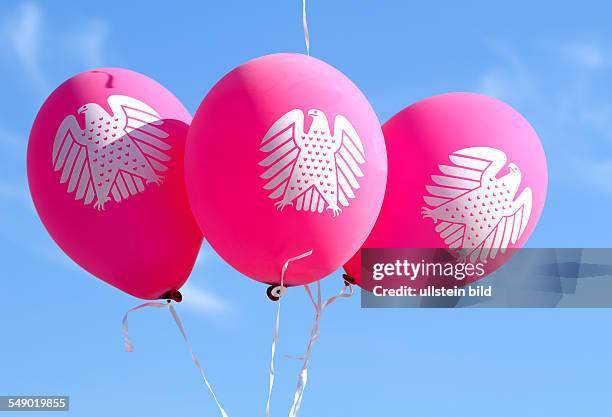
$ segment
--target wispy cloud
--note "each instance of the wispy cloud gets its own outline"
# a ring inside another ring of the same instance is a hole
[[[85,15],[66,23],[59,18],[51,20],[38,3],[27,1],[12,9],[5,6],[0,12],[0,63],[9,65],[1,69],[4,74],[14,72],[31,90],[38,98],[48,95],[55,83],[54,74],[61,74],[60,79],[84,69],[103,65],[105,44],[110,33],[110,26],[105,20]],[[0,120],[0,240],[8,244],[25,248],[31,254],[45,260],[71,269],[78,268],[51,240],[37,221],[34,207],[28,191],[27,180],[25,176],[27,133],[28,126],[18,127],[10,124],[13,119]],[[29,89],[19,88],[15,91],[25,95]],[[26,97],[17,97],[20,101]]]
[[[523,101],[529,99],[532,93],[534,81],[527,67],[519,55],[509,46],[499,42],[491,42],[489,45],[494,54],[499,57],[500,63],[484,72],[481,76],[476,90],[487,95],[508,101]]]
[[[602,187],[601,178],[609,178],[612,173],[612,160],[605,154],[612,146],[612,102],[607,94],[601,94],[598,75],[600,71],[611,67],[612,56],[595,43],[571,42],[553,47],[547,46],[529,52],[538,54],[542,59],[535,61],[526,61],[516,50],[505,44],[493,44],[491,50],[499,59],[498,63],[482,73],[477,84],[478,91],[504,100],[532,118],[541,134],[555,144],[547,150],[551,166],[573,168],[555,172],[553,179],[576,183],[577,178],[595,187]]]
[[[82,29],[75,33],[68,36],[67,49],[72,50],[79,59],[89,68],[95,68],[103,65],[104,55],[104,47],[110,31],[109,24],[104,20],[97,17],[86,23]]]
[[[223,298],[197,287],[188,282],[182,287],[181,291],[183,294],[183,304],[187,307],[205,313],[227,313],[231,312],[231,306]]]
[[[42,12],[38,5],[31,3],[23,3],[17,12],[4,17],[1,32],[8,41],[10,48],[29,77],[39,90],[47,91],[47,83],[41,69],[40,58],[43,17]]]
[[[51,90],[46,74],[49,69],[64,61],[76,61],[89,68],[100,66],[104,56],[104,48],[110,29],[108,22],[99,18],[91,18],[83,17],[77,26],[71,25],[66,29],[58,23],[54,25],[47,21],[43,9],[36,3],[28,2],[22,4],[18,9],[4,15],[0,20],[0,33],[7,44],[7,50],[11,52],[29,80],[39,94],[46,94]],[[44,51],[53,51],[53,54],[43,54]]]
[[[599,45],[593,43],[577,42],[571,42],[565,45],[562,45],[561,50],[562,54],[576,65],[582,68],[592,70],[599,70],[604,68],[610,64],[609,58]]]

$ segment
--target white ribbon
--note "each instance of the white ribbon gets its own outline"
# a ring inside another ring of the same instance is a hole
[[[271,358],[269,374],[269,392],[266,405],[266,417],[270,417],[270,407],[272,391],[275,377],[275,370],[274,363],[276,351],[276,347],[278,342],[279,336],[280,312],[282,295],[284,295],[284,277],[290,262],[304,258],[312,254],[312,250],[288,259],[284,264],[281,271],[280,292],[277,308],[276,320],[275,321],[274,332],[271,349]]]
[[[167,307],[166,303],[154,302],[146,302],[131,309],[126,312],[123,318],[122,323],[122,328],[124,343],[124,350],[127,352],[134,352],[134,347],[130,340],[129,336],[128,325],[128,315],[133,312],[146,307],[163,308]]]
[[[310,55],[310,46],[309,35],[307,19],[306,6],[306,0],[302,0],[303,5],[302,12],[303,27],[305,40],[306,47],[307,51],[307,55]]]
[[[320,281],[317,281],[317,300],[315,301],[309,286],[305,285],[305,289],[315,309],[316,315],[307,349],[303,359],[302,367],[299,373],[297,385],[291,409],[290,408],[289,417],[297,417],[300,411],[303,395],[307,383],[308,373],[308,367],[314,345],[318,337],[318,331],[320,319],[323,310],[339,298],[350,298],[354,293],[352,285],[345,285],[338,294],[329,298],[322,305],[321,300],[321,290]]]
[[[134,348],[129,338],[128,325],[128,316],[130,313],[145,307],[164,308],[168,308],[191,354],[192,359],[199,371],[219,410],[222,416],[223,417],[228,417],[228,415],[220,403],[214,391],[205,374],[205,373],[196,356],[192,346],[188,339],[182,323],[176,311],[169,300],[168,303],[150,302],[145,303],[131,309],[125,314],[122,321],[123,325],[124,347],[126,352],[133,352]]]
[[[280,311],[280,298],[278,302],[276,319],[274,328],[274,332],[271,349],[271,358],[269,374],[269,391],[266,406],[266,417],[270,417],[270,407],[272,391],[273,386],[275,377],[275,372],[274,361],[276,350],[276,346],[278,341],[279,335]]]

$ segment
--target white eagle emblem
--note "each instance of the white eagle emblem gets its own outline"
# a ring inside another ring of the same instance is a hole
[[[81,128],[75,116],[69,114],[61,123],[54,140],[52,156],[52,163],[55,171],[61,171],[60,184],[68,182],[67,191],[71,193],[76,190],[75,200],[84,199],[84,204],[88,206],[96,197],[95,208],[101,211],[110,199],[109,193],[117,203],[129,197],[145,190],[145,184],[154,183],[161,184],[163,177],[157,174],[168,169],[163,163],[169,161],[170,157],[163,152],[172,148],[164,141],[169,135],[159,127],[163,124],[158,113],[143,102],[124,95],[113,95],[108,97],[108,104],[113,114],[108,114],[103,107],[95,103],[88,103],[78,109],[78,114],[85,114],[85,127]]]
[[[429,194],[423,198],[430,207],[423,207],[422,212],[423,217],[433,219],[436,230],[449,248],[457,251],[460,260],[474,262],[479,259],[483,262],[495,258],[498,252],[504,253],[510,243],[515,244],[524,232],[530,217],[532,206],[532,190],[526,186],[517,197],[521,181],[521,171],[513,162],[507,165],[508,173],[498,178],[497,175],[506,164],[507,158],[505,153],[497,149],[485,147],[473,147],[457,151],[448,156],[453,165],[438,165],[439,169],[443,175],[432,175],[431,179],[436,185],[426,185]]]
[[[293,109],[278,119],[268,131],[262,141],[261,151],[269,153],[259,164],[268,169],[260,176],[267,181],[263,188],[272,191],[269,195],[270,199],[283,198],[274,205],[281,211],[295,200],[295,209],[321,213],[326,209],[332,210],[334,218],[342,212],[340,205],[345,207],[349,205],[349,199],[355,198],[354,190],[359,189],[358,179],[364,175],[359,166],[365,162],[365,152],[360,138],[351,123],[341,114],[336,115],[332,133],[325,112],[315,109],[308,110],[308,114],[312,119],[308,132],[304,132],[304,112],[299,109]]]

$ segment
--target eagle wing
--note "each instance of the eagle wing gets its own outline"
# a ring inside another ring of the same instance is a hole
[[[269,154],[263,160],[259,162],[259,165],[268,168],[259,176],[263,179],[267,181],[264,185],[264,189],[272,191],[268,197],[275,200],[284,194],[292,172],[295,162],[300,150],[296,143],[296,136],[303,135],[304,117],[302,110],[298,109],[293,109],[282,116],[272,125],[262,140],[260,150]]]
[[[364,175],[359,165],[365,163],[365,153],[363,145],[356,131],[350,122],[342,115],[336,115],[334,122],[334,137],[341,139],[341,145],[335,156],[337,170],[338,188],[338,201],[344,206],[349,206],[348,198],[355,198],[354,190],[361,188],[356,178],[362,178]]]
[[[516,241],[521,237],[525,230],[531,214],[532,206],[532,192],[530,188],[526,187],[514,202],[511,210],[507,211],[496,226],[478,248],[477,248],[470,253],[470,261],[475,262],[479,257],[481,261],[485,261],[490,255],[491,260],[495,258],[498,252],[504,253],[508,247],[509,243],[516,244]]]
[[[95,196],[94,184],[91,178],[91,171],[86,147],[82,139],[86,134],[80,127],[76,119],[73,115],[69,115],[62,122],[56,134],[53,145],[52,156],[52,162],[54,171],[61,171],[60,184],[68,183],[67,191],[70,193],[76,190],[75,199],[79,200],[83,199],[85,205],[91,204]]]
[[[426,189],[429,194],[423,197],[425,203],[435,209],[468,193],[480,187],[485,179],[495,177],[506,163],[507,158],[504,152],[497,149],[486,147],[472,147],[459,150],[449,155],[450,164],[439,164],[440,175],[431,175],[432,182],[436,185],[427,185]],[[484,256],[485,260],[489,254],[489,250],[484,250],[486,243],[490,249],[493,245],[501,242],[503,235],[496,239],[498,229],[494,229],[490,236],[477,248],[462,248],[463,239],[466,225],[460,222],[454,223],[446,221],[442,221],[434,227],[446,244],[452,249],[457,249],[472,257]],[[507,219],[503,218],[497,227],[506,223]],[[496,256],[497,250],[491,252],[492,258]]]
[[[164,123],[159,114],[152,108],[139,100],[123,95],[113,95],[108,97],[108,103],[118,127],[135,143],[143,154],[153,170],[160,172],[166,171],[167,167],[164,163],[171,159],[165,152],[170,150],[171,146],[165,141],[170,135],[160,128]],[[144,190],[144,185],[141,177],[121,171],[120,175],[123,181],[118,178],[111,191],[115,200],[120,201],[121,197],[126,198]]]
[[[495,176],[505,164],[507,159],[505,153],[497,149],[485,147],[472,147],[459,150],[449,155],[449,159],[452,165],[437,165],[442,175],[432,175],[431,178],[436,185],[427,185],[426,188],[430,195],[422,197],[429,206],[437,207],[446,203],[474,189],[480,187],[483,179]]]

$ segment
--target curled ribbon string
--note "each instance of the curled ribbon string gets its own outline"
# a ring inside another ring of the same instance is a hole
[[[281,285],[280,296],[277,306],[277,311],[275,323],[274,332],[271,349],[271,358],[269,374],[269,392],[266,405],[266,417],[270,417],[270,407],[272,391],[275,377],[275,370],[274,363],[276,351],[276,347],[278,342],[279,336],[280,312],[282,295],[284,295],[284,277],[290,262],[304,258],[312,254],[312,250],[288,259],[282,266],[280,287]]]
[[[168,303],[150,302],[145,303],[131,309],[125,314],[122,321],[123,325],[124,347],[127,352],[133,352],[133,344],[130,342],[128,328],[128,315],[132,312],[145,307],[168,308],[191,354],[192,359],[199,371],[219,410],[222,416],[223,417],[228,417],[228,415],[220,403],[199,362],[185,332],[182,322],[169,300]]]
[[[302,12],[303,27],[307,52],[307,55],[311,56],[310,55],[310,46],[309,35],[307,19],[306,6],[306,0],[302,0],[303,5]]]
[[[345,285],[338,294],[329,298],[322,305],[321,300],[321,290],[320,281],[317,281],[317,297],[316,302],[313,296],[309,286],[305,285],[305,289],[315,309],[316,314],[307,349],[303,359],[302,367],[298,376],[298,381],[291,409],[290,408],[289,417],[297,417],[300,411],[303,395],[307,381],[308,375],[308,367],[314,345],[318,337],[318,331],[320,319],[323,310],[339,298],[349,298],[353,296],[354,292],[352,285]]]
[[[131,309],[126,312],[123,318],[122,323],[122,328],[124,343],[124,350],[127,352],[133,352],[134,347],[130,340],[129,336],[128,325],[128,315],[133,312],[141,309],[147,307],[161,308],[165,308],[168,306],[164,303],[156,302],[146,302]]]

